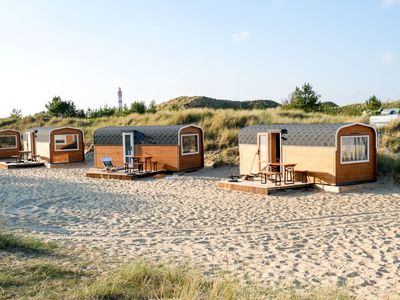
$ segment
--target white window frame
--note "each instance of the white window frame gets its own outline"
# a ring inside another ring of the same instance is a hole
[[[370,136],[368,135],[350,135],[346,136],[341,136],[340,143],[340,160],[341,164],[349,164],[368,163],[370,160]],[[343,149],[342,144],[343,146],[343,138],[350,138],[367,138],[367,160],[348,161],[343,161],[343,157],[342,153]]]
[[[122,133],[123,149],[122,153],[123,155],[123,161],[124,163],[131,162],[131,159],[128,157],[135,155],[134,150],[135,149],[134,144],[134,132],[124,132]],[[131,145],[131,155],[126,155],[125,149],[126,151],[126,145],[125,136],[129,136]],[[129,158],[128,160],[126,159]]]
[[[57,152],[75,151],[79,151],[80,149],[80,143],[79,134],[70,133],[72,134],[68,134],[54,135],[54,151]],[[76,136],[77,144],[77,149],[62,149],[60,150],[55,147],[58,145],[63,145],[67,144],[67,140],[66,137],[67,135],[71,135]],[[64,136],[64,143],[56,143],[56,136]]]
[[[199,134],[182,134],[181,137],[181,154],[182,156],[191,155],[195,155],[200,153],[200,145]],[[196,136],[197,140],[197,152],[184,153],[183,150],[183,138],[189,136]]]
[[[18,142],[17,137],[18,139],[17,135],[0,135],[0,139],[2,137],[14,137],[15,139],[15,147],[7,148],[1,148],[0,150],[6,150],[17,149],[18,147]]]

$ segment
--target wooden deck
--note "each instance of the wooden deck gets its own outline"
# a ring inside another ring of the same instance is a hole
[[[0,161],[0,169],[10,169],[27,168],[31,168],[40,167],[46,165],[42,162],[27,162],[19,163],[3,161]]]
[[[281,186],[277,186],[273,183],[269,182],[266,184],[261,184],[261,180],[256,180],[254,181],[241,181],[237,182],[221,181],[217,182],[217,187],[219,188],[232,190],[251,193],[259,194],[264,195],[269,195],[271,192],[281,190],[290,189],[294,189],[310,187],[314,184],[308,183],[297,182],[297,181],[293,184],[286,184],[286,185],[282,182]]]
[[[138,173],[126,173],[122,170],[117,172],[110,172],[102,171],[101,169],[97,169],[91,168],[93,169],[89,169],[86,173],[86,177],[101,179],[107,179],[128,180],[133,180],[141,178],[149,177],[154,176],[161,173],[161,171],[153,171]]]

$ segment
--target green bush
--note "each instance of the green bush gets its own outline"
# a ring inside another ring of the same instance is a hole
[[[400,183],[400,157],[389,152],[381,151],[379,151],[377,157],[377,161],[378,175],[382,177],[391,177],[395,182]]]

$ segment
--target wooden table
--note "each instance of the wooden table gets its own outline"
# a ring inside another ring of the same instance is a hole
[[[279,167],[283,167],[284,183],[285,184],[294,184],[295,182],[295,168],[296,164],[294,163],[269,163],[270,172],[275,170]],[[282,170],[279,171],[282,172]]]
[[[130,155],[132,156],[128,156],[132,161],[133,166],[135,163],[139,166],[140,162],[141,164],[143,159],[144,160],[143,164],[144,170],[145,172],[150,171],[151,171],[152,166],[151,162],[152,160],[152,156],[142,155]],[[139,168],[138,169],[139,171]]]

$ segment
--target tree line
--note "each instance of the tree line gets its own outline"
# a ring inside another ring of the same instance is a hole
[[[284,100],[281,107],[288,109],[299,109],[308,112],[315,112],[334,113],[338,106],[333,103],[321,102],[321,95],[318,94],[309,83],[305,83],[300,87],[296,87],[293,93],[290,94],[288,99]],[[366,113],[371,114],[379,114],[382,108],[382,102],[374,95],[367,100],[365,102]]]
[[[52,116],[63,117],[90,118],[94,118],[114,116],[123,116],[135,113],[141,114],[148,113],[153,113],[157,112],[157,105],[153,99],[147,107],[144,101],[133,101],[129,106],[125,105],[122,109],[106,106],[95,109],[88,108],[88,110],[78,109],[73,101],[68,100],[64,100],[59,96],[55,96],[45,105],[48,114]],[[339,107],[335,104],[331,102],[321,102],[321,95],[318,94],[309,83],[305,83],[300,87],[296,87],[286,100],[282,101],[282,109],[298,109],[307,112],[321,112],[331,114],[337,114]],[[366,114],[379,114],[382,108],[382,102],[374,94],[364,104]],[[17,119],[22,117],[21,110],[14,109],[11,113],[11,118]],[[169,110],[179,110],[179,108],[171,106]]]
[[[128,115],[134,113],[142,114],[147,113],[154,113],[158,110],[156,104],[154,100],[150,102],[149,106],[146,106],[145,101],[133,101],[129,106],[125,105],[122,109],[106,106],[95,109],[88,108],[87,110],[77,109],[74,102],[69,100],[62,100],[60,96],[54,96],[45,106],[49,115],[60,117],[92,118],[104,117],[111,116],[123,116]]]

